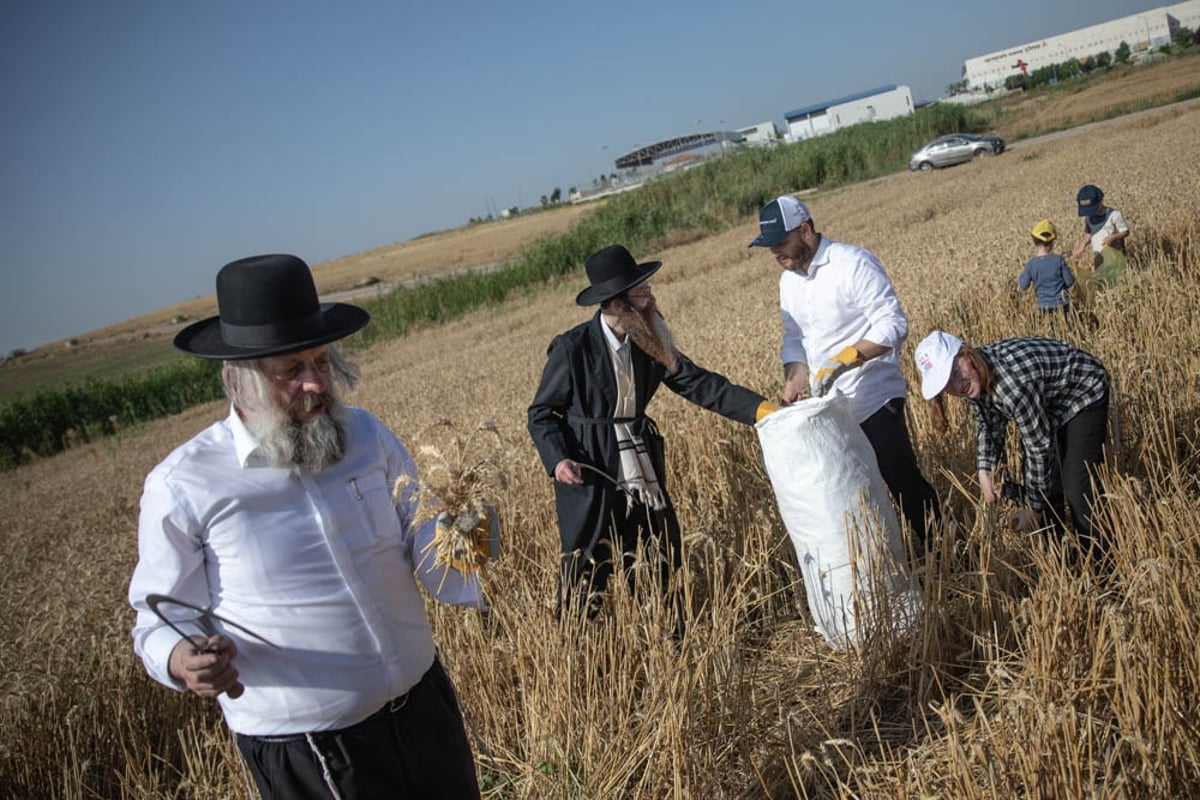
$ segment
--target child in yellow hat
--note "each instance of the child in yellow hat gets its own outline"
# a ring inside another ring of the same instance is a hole
[[[1060,255],[1053,252],[1057,234],[1055,226],[1047,219],[1041,219],[1032,227],[1031,233],[1035,254],[1026,264],[1019,278],[1019,287],[1022,292],[1034,286],[1039,309],[1048,314],[1061,311],[1064,315],[1068,312],[1070,303],[1070,288],[1075,282],[1075,277],[1067,261]]]

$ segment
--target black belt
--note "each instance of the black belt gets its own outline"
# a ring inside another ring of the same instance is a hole
[[[623,417],[590,417],[569,413],[565,416],[569,423],[581,425],[607,425],[622,423],[629,425],[630,432],[637,436],[642,436],[646,430],[658,436],[658,429],[655,421],[647,416]]]
[[[310,735],[317,743],[351,732],[356,732],[384,721],[400,712],[405,706],[413,693],[430,679],[435,669],[441,669],[440,662],[435,659],[434,663],[418,682],[406,692],[391,699],[380,708],[362,720],[351,725],[341,728],[317,731],[307,734],[287,734],[260,736],[237,733],[237,737],[253,742],[284,744],[306,740]]]

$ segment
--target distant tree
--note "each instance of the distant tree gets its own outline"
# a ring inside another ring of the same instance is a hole
[[[967,91],[968,81],[964,77],[964,79],[947,85],[945,91],[947,96],[952,96],[964,93]]]
[[[562,191],[559,187],[555,187],[552,192],[550,196],[550,204],[556,204],[560,203],[562,195]]]
[[[1041,86],[1057,82],[1057,73],[1055,65],[1050,65],[1034,70],[1029,76],[1029,87]]]
[[[568,191],[568,197],[569,197],[577,193],[577,189],[575,186],[571,186]]]
[[[543,207],[547,207],[549,204],[549,200],[547,195],[541,195],[540,202]]]
[[[1118,64],[1127,64],[1131,61],[1132,51],[1130,45],[1123,39],[1115,52],[1115,59]]]
[[[1112,62],[1112,54],[1106,51],[1098,54],[1095,59],[1097,68],[1106,68],[1110,66]]]
[[[1182,47],[1186,47],[1192,44],[1197,37],[1195,32],[1186,26],[1181,25],[1177,28],[1173,39],[1174,43]]]

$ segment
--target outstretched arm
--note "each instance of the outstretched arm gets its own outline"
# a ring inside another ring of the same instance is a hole
[[[697,405],[743,424],[753,425],[758,419],[760,406],[766,402],[763,396],[745,387],[733,383],[726,377],[698,366],[685,356],[680,354],[678,367],[674,373],[664,376],[664,382],[672,391]]]

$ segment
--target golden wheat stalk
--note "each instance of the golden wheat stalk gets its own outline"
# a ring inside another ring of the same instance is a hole
[[[500,461],[500,437],[497,425],[490,421],[479,424],[465,436],[459,435],[452,420],[441,419],[428,426],[419,436],[413,459],[417,462],[419,479],[416,494],[418,502],[416,524],[436,520],[436,533],[431,545],[436,565],[468,573],[478,571],[488,560],[490,527],[489,498],[494,499],[507,485],[507,478]],[[393,488],[393,496],[398,499],[414,480],[408,476],[402,476]]]

